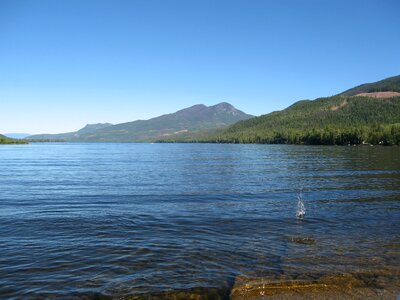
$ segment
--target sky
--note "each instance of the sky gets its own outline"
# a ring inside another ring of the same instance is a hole
[[[54,133],[74,131],[89,123],[109,122],[118,123],[150,118],[201,103],[211,105],[225,101],[250,114],[259,115],[282,109],[299,100],[329,96],[363,83],[372,82],[400,74],[400,0],[285,0],[281,1],[263,0],[73,0],[64,1],[44,0],[0,0],[0,133]]]

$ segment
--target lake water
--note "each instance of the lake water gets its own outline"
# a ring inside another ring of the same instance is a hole
[[[328,274],[352,272],[368,274],[387,272],[388,285],[400,268],[400,147],[318,147],[278,145],[168,144],[61,144],[4,145],[0,147],[0,297],[21,299],[50,297],[67,298],[123,297],[130,295],[158,295],[196,289],[226,297],[237,276],[284,276],[294,278],[300,274]],[[303,220],[296,219],[297,193],[301,188],[303,192],[306,214]]]

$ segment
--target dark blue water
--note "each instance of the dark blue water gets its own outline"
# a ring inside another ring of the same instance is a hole
[[[400,147],[317,147],[276,145],[152,144],[32,144],[0,146],[0,298],[88,297],[105,296],[116,297],[201,288],[228,291],[237,276],[295,276],[302,273],[372,272],[383,268],[399,274],[400,262]],[[297,191],[303,189],[306,216],[304,220],[296,220]]]

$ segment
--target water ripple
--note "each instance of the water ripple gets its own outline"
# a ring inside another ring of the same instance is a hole
[[[71,298],[121,297],[136,294],[163,295],[172,290],[226,295],[237,275],[260,276],[267,274],[291,276],[308,271],[327,273],[335,271],[372,270],[386,266],[400,270],[400,244],[400,149],[379,147],[310,147],[267,145],[113,144],[33,144],[24,146],[6,146],[0,148],[0,243],[2,251],[0,258],[0,296],[7,298]],[[304,192],[304,202],[307,213],[304,220],[296,220],[296,194],[301,187]]]

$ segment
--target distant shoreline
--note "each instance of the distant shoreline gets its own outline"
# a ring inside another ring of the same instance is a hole
[[[370,147],[374,146],[391,147],[397,147],[400,145],[392,144],[383,144],[385,143],[377,144],[321,144],[289,143],[260,143],[246,142],[248,143],[240,142],[223,142],[201,141],[145,141],[77,141],[53,140],[21,140],[21,142],[13,143],[3,143],[6,144],[16,144],[55,143],[78,144],[86,143],[89,144],[110,144],[114,143],[129,144],[221,144],[244,145],[285,145],[308,146],[325,146],[356,147]]]

